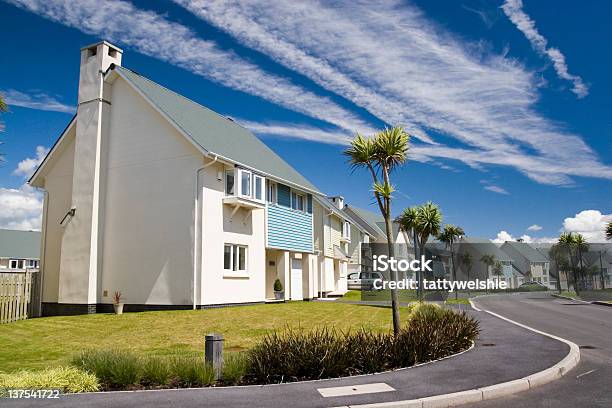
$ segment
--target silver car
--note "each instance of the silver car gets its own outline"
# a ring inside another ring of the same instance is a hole
[[[383,279],[383,275],[378,272],[353,272],[355,273],[350,273],[347,277],[348,290],[373,290],[374,281],[377,279]]]

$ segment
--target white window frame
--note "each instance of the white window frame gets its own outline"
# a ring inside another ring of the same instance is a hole
[[[350,239],[351,235],[351,226],[350,222],[346,221],[343,221],[342,228],[342,234],[343,238],[348,239]]]
[[[266,188],[265,178],[257,174],[252,173],[252,177],[251,182],[252,192],[252,196],[253,200],[260,202],[265,202],[266,198],[267,191]],[[261,181],[260,182],[261,193],[261,197],[259,198],[256,197],[256,190],[257,180]]]
[[[9,262],[9,268],[12,269],[24,269],[25,261],[24,259],[10,259]],[[18,265],[22,264],[21,265],[21,266]]]
[[[225,170],[224,183],[224,187],[225,195],[227,196],[231,196],[235,195],[237,186],[236,179],[236,173],[234,169],[230,169],[232,170]],[[228,188],[228,175],[232,175],[233,179],[234,179],[233,190],[232,192],[228,191],[227,186]]]
[[[290,207],[294,210],[303,212],[307,212],[307,204],[306,199],[307,201],[306,195],[296,191],[291,191]],[[295,202],[296,201],[297,203],[297,197],[301,197],[302,205],[302,209],[301,209],[294,207],[294,194],[296,198]]]
[[[266,192],[266,198],[267,202],[274,204],[278,203],[278,188],[277,183],[269,180],[267,181]]]
[[[238,190],[238,196],[251,199],[253,195],[253,173],[248,170],[239,168],[236,173],[237,175],[239,189]],[[248,194],[243,194],[243,177],[244,173],[248,175],[249,185],[249,189]]]
[[[223,268],[226,273],[230,273],[246,274],[248,270],[248,246],[239,244],[225,243],[223,249]],[[225,266],[225,250],[228,246],[230,249],[230,261],[229,270]],[[239,262],[238,257],[242,248],[244,251],[244,269],[239,269]]]

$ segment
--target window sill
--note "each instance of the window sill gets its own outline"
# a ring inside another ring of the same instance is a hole
[[[256,201],[252,199],[239,196],[232,195],[228,195],[223,198],[223,203],[233,205],[239,207],[243,207],[252,209],[265,208],[265,203],[263,202]]]
[[[228,271],[224,271],[223,278],[235,278],[248,279],[249,277],[248,273],[246,272]]]

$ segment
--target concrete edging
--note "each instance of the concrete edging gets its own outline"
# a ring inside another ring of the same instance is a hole
[[[484,312],[528,330],[564,343],[570,347],[570,351],[561,361],[546,369],[522,378],[485,387],[447,394],[433,396],[410,400],[347,406],[347,408],[443,408],[493,399],[514,394],[540,386],[560,378],[576,366],[580,360],[580,353],[578,345],[568,340],[538,330],[489,311],[478,308],[470,297],[470,305],[477,311]]]

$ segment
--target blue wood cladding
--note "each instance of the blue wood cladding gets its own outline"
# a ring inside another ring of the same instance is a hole
[[[277,184],[277,203],[282,206],[286,207],[290,207],[291,194],[290,187],[287,186],[282,184]]]
[[[268,203],[267,212],[268,233],[267,238],[267,246],[282,249],[299,252],[313,252],[312,206],[312,197],[309,193],[307,196],[307,212],[295,210],[291,208],[291,188],[282,184],[277,184],[277,203]]]

